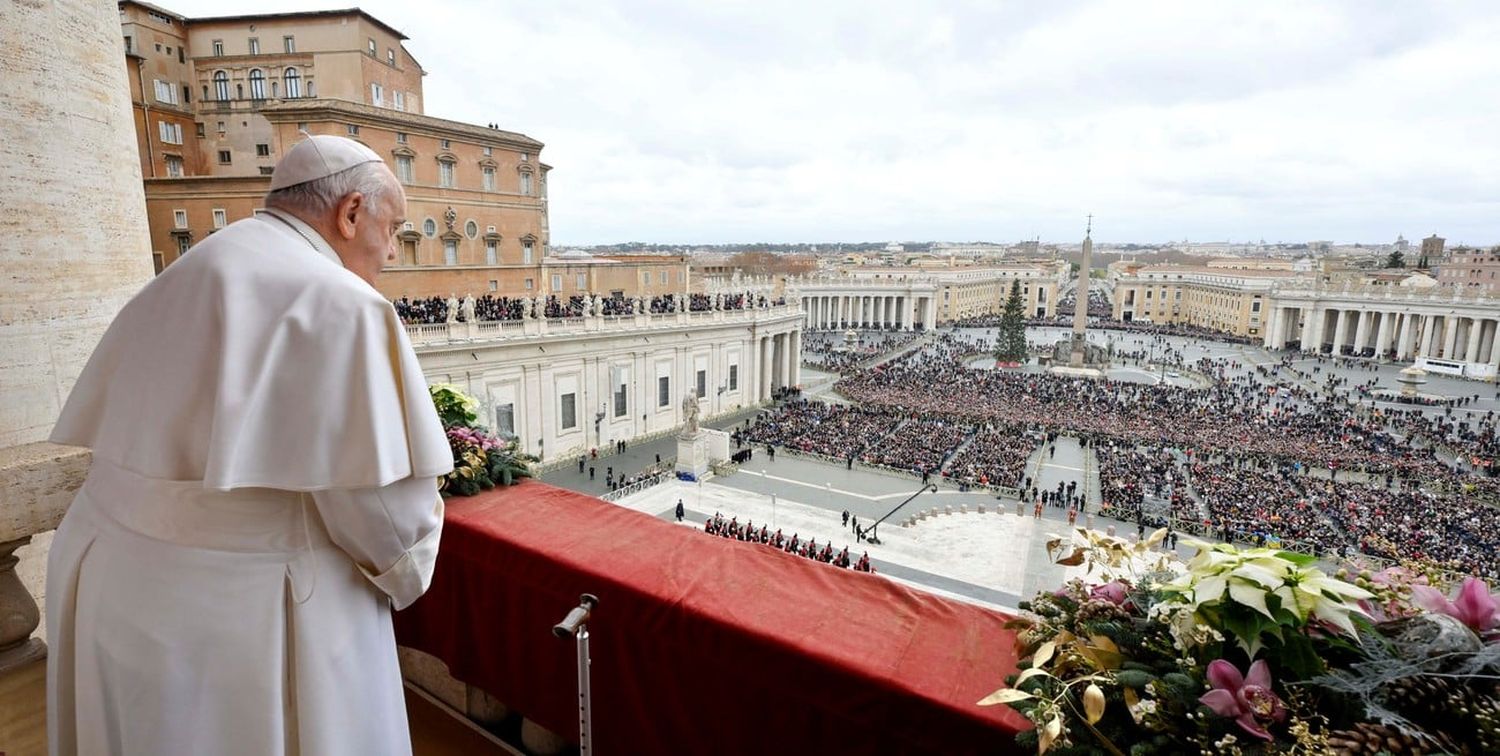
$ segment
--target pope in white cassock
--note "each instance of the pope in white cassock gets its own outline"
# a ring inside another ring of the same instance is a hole
[[[123,308],[92,355],[65,407],[50,440],[92,448],[92,467],[51,546],[47,577],[48,729],[52,754],[398,754],[411,749],[390,614],[420,597],[430,582],[444,513],[435,478],[451,471],[451,454],[413,350],[391,305],[371,285],[386,261],[394,259],[393,238],[404,222],[405,193],[375,152],[342,137],[313,136],[293,147],[275,169],[263,212],[214,233],[146,286]]]

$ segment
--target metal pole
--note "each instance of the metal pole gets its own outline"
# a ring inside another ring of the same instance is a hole
[[[586,756],[591,753],[591,720],[590,657],[589,643],[590,635],[585,625],[579,625],[577,637],[577,658],[580,726],[580,743],[579,750],[580,756]]]
[[[552,628],[554,635],[560,638],[575,637],[577,642],[577,659],[580,730],[580,756],[587,756],[591,751],[591,708],[589,635],[586,624],[598,603],[598,598],[591,594],[582,594],[579,605],[571,610],[562,621]]]

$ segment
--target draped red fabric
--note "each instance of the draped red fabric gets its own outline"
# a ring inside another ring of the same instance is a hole
[[[586,591],[600,598],[591,631],[594,747],[601,754],[755,754],[786,753],[994,754],[1016,751],[1012,734],[1029,723],[1005,706],[975,706],[1015,671],[1014,638],[1000,613],[918,592],[875,575],[843,570],[759,545],[715,537],[567,490],[530,482],[450,501],[432,588],[414,606],[396,615],[397,642],[442,658],[456,678],[482,688],[545,727],[575,740],[578,734],[575,643],[552,636],[551,629]]]

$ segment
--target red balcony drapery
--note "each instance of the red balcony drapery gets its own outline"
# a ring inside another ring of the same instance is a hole
[[[428,594],[396,617],[398,642],[442,658],[455,677],[489,692],[544,726],[568,737],[577,738],[575,646],[552,635],[550,629],[585,591],[600,596],[592,631],[595,748],[605,754],[925,753],[936,754],[999,753],[1015,750],[1013,733],[1028,723],[1005,706],[979,707],[973,703],[999,686],[1016,665],[1012,636],[1001,613],[919,592],[874,575],[843,570],[758,545],[714,537],[567,490],[530,482],[449,502],[436,571]]]

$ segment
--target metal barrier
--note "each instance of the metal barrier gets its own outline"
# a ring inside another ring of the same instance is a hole
[[[603,494],[599,498],[611,502],[616,502],[626,497],[675,478],[674,474],[671,470],[675,465],[675,458],[663,460],[663,467],[656,472],[648,475],[643,479],[624,487]]]

